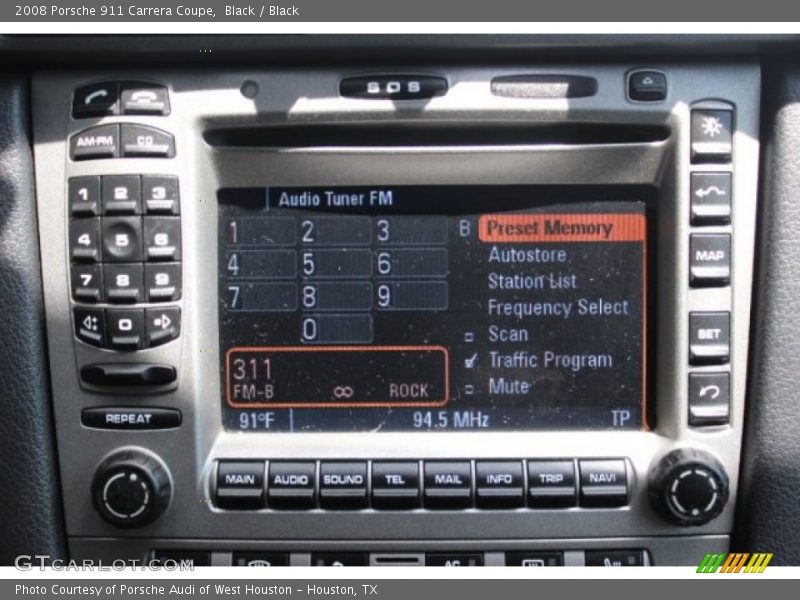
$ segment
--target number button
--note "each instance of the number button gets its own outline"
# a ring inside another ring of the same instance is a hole
[[[141,302],[143,299],[143,269],[141,264],[108,264],[104,266],[104,278],[106,286],[106,294],[109,302],[114,303],[130,303]]]
[[[147,264],[145,267],[145,276],[148,301],[155,302],[161,302],[181,299],[181,267],[180,263],[166,263],[164,264]]]
[[[142,194],[146,211],[149,214],[156,214],[175,215],[180,214],[178,177],[173,176],[142,176]]]
[[[140,203],[141,193],[141,185],[139,175],[115,175],[102,177],[102,199],[104,214],[108,215],[115,214],[127,214],[132,215],[141,213],[141,207]]]
[[[100,240],[100,236],[101,226],[99,217],[89,219],[77,219],[70,222],[70,253],[72,260],[83,262],[99,262],[102,256]]]
[[[90,308],[76,308],[74,311],[74,322],[76,335],[78,339],[88,344],[99,347],[104,347],[106,338],[105,335],[106,326],[104,312],[102,309]]]
[[[147,260],[152,261],[177,261],[181,258],[180,219],[176,217],[145,217],[144,230]]]
[[[144,309],[138,309],[122,310],[116,309],[108,309],[106,313],[108,324],[109,347],[118,350],[126,350],[130,351],[139,349],[143,347],[144,335]]]
[[[102,271],[99,265],[74,265],[71,269],[71,278],[73,298],[78,301],[87,302],[101,302],[103,297]]]
[[[103,236],[103,253],[107,262],[136,262],[142,260],[142,246],[141,219],[137,217],[116,217],[114,218],[104,218],[102,226]]]
[[[68,188],[68,199],[71,215],[77,217],[89,216],[87,217],[99,216],[100,212],[100,177],[78,177],[69,179]]]

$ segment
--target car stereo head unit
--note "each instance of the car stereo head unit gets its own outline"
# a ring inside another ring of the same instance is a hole
[[[34,77],[34,134],[44,294],[66,527],[73,557],[192,557],[200,564],[454,564],[698,564],[706,553],[727,551],[734,515],[744,410],[755,219],[760,73],[757,65],[647,64],[373,70],[43,73]],[[431,97],[369,95],[399,87],[437,90]],[[645,80],[659,84],[641,95]]]
[[[219,327],[224,423],[229,428],[251,431],[343,431],[646,428],[647,222],[645,201],[654,190],[518,186],[342,186],[302,188],[228,188],[219,192]]]

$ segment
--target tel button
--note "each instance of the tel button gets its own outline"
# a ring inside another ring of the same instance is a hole
[[[605,507],[624,506],[628,501],[628,491],[626,463],[624,459],[608,459],[606,460],[580,460],[579,464],[581,491],[580,489],[581,506],[588,507]]]
[[[281,462],[273,461],[269,464],[268,487],[268,499],[269,507],[275,509],[298,510],[314,508],[316,501],[316,464],[312,462]]]
[[[110,115],[114,115],[117,111],[117,103],[119,96],[119,85],[114,82],[105,82],[88,85],[79,88],[74,92],[72,114],[74,118],[83,118]]]
[[[372,466],[372,503],[374,508],[383,509],[411,509],[419,507],[420,501],[419,480],[419,463],[410,461],[408,462],[375,462]]]
[[[232,461],[226,460],[218,462],[216,499],[219,506],[226,508],[258,508],[263,506],[264,474],[264,461]]]

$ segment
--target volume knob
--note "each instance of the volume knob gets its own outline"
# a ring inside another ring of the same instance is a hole
[[[119,527],[128,528],[143,526],[154,521],[164,512],[171,498],[171,484],[168,470],[161,460],[156,456],[141,450],[133,449],[118,451],[109,456],[98,466],[92,485],[92,499],[95,508],[105,520]]]
[[[649,494],[651,502],[656,510],[669,521],[680,526],[697,526],[705,524],[717,517],[723,510],[729,498],[729,481],[724,468],[719,461],[709,453],[698,449],[679,449],[671,452],[662,458],[651,474],[649,484]]]

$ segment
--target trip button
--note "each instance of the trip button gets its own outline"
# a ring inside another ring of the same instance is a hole
[[[175,156],[175,146],[174,137],[170,134],[157,128],[140,125],[122,124],[121,129],[122,157],[171,158]]]
[[[73,97],[72,116],[77,119],[82,118],[113,115],[117,113],[119,95],[119,85],[114,82],[102,82],[81,87],[75,90]]]
[[[101,200],[100,189],[100,177],[93,176],[70,178],[68,184],[68,199],[70,210],[70,214],[75,217],[90,217],[99,216],[101,211],[100,200]]]
[[[216,500],[218,506],[225,508],[262,508],[264,504],[264,479],[265,465],[263,461],[232,461],[222,460],[218,462]]]
[[[268,503],[270,508],[289,510],[302,510],[314,508],[316,503],[316,464],[312,462],[282,462],[270,461],[269,466],[268,489]]]
[[[114,158],[119,155],[119,125],[103,125],[90,128],[76,134],[70,138],[70,158],[75,161],[94,159]]]
[[[166,429],[179,427],[181,423],[181,412],[175,409],[130,407],[94,407],[83,409],[81,415],[81,422],[83,426],[92,428],[103,429],[128,430],[145,430]]]
[[[168,115],[170,111],[167,88],[161,85],[135,82],[124,82],[122,86],[120,102],[122,115],[150,115],[159,116]]]
[[[575,474],[575,466],[573,460],[554,460],[550,461],[528,461],[528,501],[530,506],[534,508],[560,508],[573,506],[577,505],[577,490]]]
[[[140,199],[141,195],[141,183],[138,175],[112,175],[102,177],[102,201],[104,214],[108,215],[115,214],[127,214],[132,215],[141,213]]]
[[[691,110],[691,156],[694,163],[705,161],[729,161],[732,153],[733,115],[731,110],[696,110]]]
[[[471,506],[471,467],[470,462],[425,462],[424,467],[424,496],[426,508],[443,509],[454,509],[467,508]]]
[[[730,312],[692,312],[689,316],[689,338],[690,360],[691,364],[705,364],[724,363],[729,360],[730,348]]]
[[[589,550],[585,552],[585,566],[592,567],[613,567],[644,566],[644,551],[638,550]]]
[[[612,459],[608,460],[579,460],[580,480],[580,491],[581,507],[613,507],[626,505],[628,501],[628,495],[627,474],[625,460],[621,459]]]
[[[524,487],[522,463],[518,461],[477,461],[476,466],[476,503],[479,508],[517,508],[524,505]]]
[[[71,270],[72,293],[74,300],[82,302],[99,302],[103,300],[103,294],[102,271],[100,265],[72,265]]]
[[[146,325],[147,347],[155,347],[161,345],[178,338],[180,333],[181,314],[180,307],[153,308],[146,309]]]
[[[372,503],[374,508],[381,509],[409,509],[418,508],[420,504],[419,473],[419,464],[415,462],[374,462],[372,466]]]
[[[104,347],[106,338],[105,335],[105,314],[102,309],[88,308],[74,308],[74,317],[76,337],[80,340],[88,344],[99,347]]]
[[[426,566],[451,567],[468,567],[483,566],[484,558],[482,554],[478,553],[437,553],[435,554],[426,554]]]
[[[107,264],[103,267],[107,301],[111,303],[134,303],[143,301],[143,268],[141,264]]]
[[[343,509],[359,509],[367,507],[367,462],[321,462],[320,467],[320,504],[322,508]]]
[[[730,418],[730,373],[725,372],[709,373],[689,373],[689,425],[696,426],[723,425],[728,423]]]
[[[732,190],[732,174],[728,172],[693,172],[691,176],[690,188],[691,202],[691,220],[693,224],[725,224],[730,223]]]
[[[106,311],[108,324],[108,330],[109,346],[115,350],[131,351],[140,349],[143,345],[144,337],[144,310],[140,309],[110,309]]]
[[[90,218],[88,219],[76,219],[71,221],[69,225],[70,249],[70,256],[73,261],[90,262],[98,262],[102,259],[101,242],[101,220],[98,218]]]
[[[178,261],[181,257],[181,232],[180,227],[181,223],[179,217],[162,217],[146,216],[144,220],[144,232],[147,261]]]
[[[142,260],[142,238],[141,217],[105,217],[102,222],[103,256],[107,262],[137,262]]]
[[[142,196],[147,214],[157,214],[176,215],[180,213],[179,198],[179,189],[178,178],[175,176],[158,176],[142,175]]]
[[[730,283],[731,267],[731,234],[691,234],[690,239],[690,281],[693,287],[712,285],[724,285]]]

